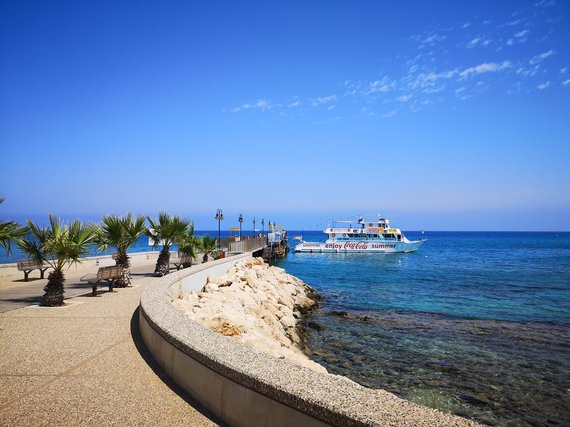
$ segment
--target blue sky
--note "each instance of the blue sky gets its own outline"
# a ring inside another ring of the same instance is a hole
[[[311,228],[335,217],[382,212],[403,229],[462,230],[570,230],[570,4],[559,0],[430,2],[187,2],[19,1],[0,2],[0,155],[2,167],[0,218],[44,215],[83,216],[131,211],[150,214],[161,211],[188,216],[202,229],[218,227],[213,218],[217,207],[226,213],[225,227],[235,226],[240,212],[247,218],[271,218],[291,228]]]

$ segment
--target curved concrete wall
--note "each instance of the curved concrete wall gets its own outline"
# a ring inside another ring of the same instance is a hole
[[[244,254],[195,266],[160,278],[145,288],[141,298],[139,323],[144,342],[155,359],[171,378],[220,419],[232,426],[311,426],[334,425],[342,426],[373,425],[392,426],[476,425],[464,419],[412,404],[382,390],[367,389],[344,377],[318,373],[248,347],[233,339],[211,331],[191,320],[173,307],[172,299],[178,297],[181,289],[192,289],[205,284],[206,276],[224,273],[234,262],[252,255]]]

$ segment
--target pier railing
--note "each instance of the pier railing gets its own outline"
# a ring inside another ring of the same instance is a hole
[[[228,242],[228,251],[231,253],[239,253],[248,252],[263,248],[266,244],[266,237],[252,237],[245,239],[245,241],[243,237],[241,241]]]

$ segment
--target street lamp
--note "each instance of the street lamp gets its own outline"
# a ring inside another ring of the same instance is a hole
[[[253,237],[255,237],[255,231],[256,221],[254,216],[253,221]]]
[[[240,241],[241,239],[242,233],[242,229],[243,217],[241,213],[240,214],[239,218],[238,220],[240,228],[239,233]]]
[[[218,250],[220,250],[220,242],[221,244],[220,235],[220,223],[224,218],[223,214],[221,209],[217,209],[215,218],[218,222]]]

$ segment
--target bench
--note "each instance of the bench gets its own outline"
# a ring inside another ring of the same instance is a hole
[[[40,270],[41,277],[39,278],[43,279],[45,271],[51,267],[45,265],[41,262],[35,260],[29,259],[21,259],[17,261],[17,269],[24,272],[25,277],[24,279],[26,282],[29,281],[29,276],[28,278],[30,272],[36,269]]]
[[[178,252],[178,258],[173,259],[170,263],[175,266],[177,270],[179,270],[184,267],[184,264],[192,264],[193,258],[189,255],[182,253]]]
[[[107,281],[109,286],[109,292],[113,292],[113,285],[116,279],[122,275],[123,271],[123,266],[116,266],[99,267],[97,274],[91,274],[83,276],[80,280],[88,282],[92,287],[92,296],[97,296],[97,287],[99,283],[103,281]]]

